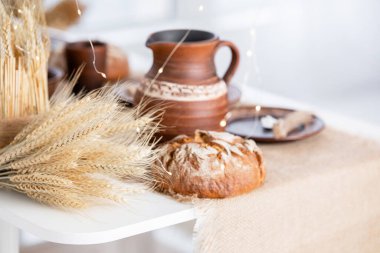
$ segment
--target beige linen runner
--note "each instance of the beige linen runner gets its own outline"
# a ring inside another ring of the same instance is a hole
[[[264,186],[248,194],[233,198],[220,200],[195,200],[195,206],[198,217],[194,232],[195,252],[219,252],[238,253],[273,252],[327,252],[331,253],[338,252],[380,252],[380,143],[365,139],[327,128],[319,135],[306,140],[292,143],[271,145],[260,145],[264,153],[267,171],[267,178]]]

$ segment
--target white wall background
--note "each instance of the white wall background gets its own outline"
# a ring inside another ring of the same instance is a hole
[[[241,50],[242,62],[234,82],[241,86],[248,85],[271,91],[374,123],[380,124],[380,0],[374,0],[201,0],[82,0],[88,5],[88,9],[79,25],[66,34],[71,40],[87,36],[100,38],[122,46],[129,54],[135,71],[143,73],[149,68],[151,61],[150,51],[143,45],[149,33],[162,29],[175,28],[195,28],[213,31],[225,39],[234,41]],[[229,61],[229,53],[226,48],[217,55],[217,65],[222,73]],[[246,57],[246,50],[252,50],[253,58]],[[252,28],[255,32],[255,40],[249,35]],[[198,12],[199,5],[204,5],[204,11]]]

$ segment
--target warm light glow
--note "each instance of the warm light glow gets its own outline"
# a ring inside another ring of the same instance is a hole
[[[79,7],[79,5],[78,0],[76,0],[76,4],[77,10],[78,15],[81,16],[82,13]]]
[[[224,118],[221,122],[220,120],[220,125],[221,127],[225,127],[227,124],[227,122]]]
[[[262,111],[261,110],[261,106],[260,105],[256,105],[255,107],[255,111],[258,112]]]
[[[90,45],[91,45],[93,56],[93,65],[95,72],[99,74],[105,79],[107,78],[106,74],[98,70],[96,66],[96,59],[95,50],[93,44],[91,40],[89,40]]]
[[[159,74],[163,73],[164,69],[162,66],[161,68],[159,68],[158,72]]]
[[[140,133],[141,131],[139,127],[137,127],[136,130],[137,133]]]

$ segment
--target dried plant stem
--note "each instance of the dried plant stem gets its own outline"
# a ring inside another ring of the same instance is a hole
[[[1,47],[0,56],[0,119],[11,119],[46,112],[49,108],[47,81],[47,64],[49,53],[49,42],[48,37],[45,32],[41,29],[40,25],[42,13],[39,1],[24,0],[26,1],[15,1],[14,5],[6,5],[8,1],[0,1],[0,43]],[[13,11],[17,10],[17,16]]]
[[[117,202],[125,202],[127,196],[149,188],[153,180],[149,175],[148,169],[157,156],[156,142],[152,141],[154,135],[158,129],[158,112],[148,112],[141,116],[142,108],[134,109],[124,109],[118,103],[118,98],[115,91],[117,87],[103,89],[80,98],[74,98],[63,89],[53,103],[50,111],[35,118],[15,139],[13,143],[0,150],[0,186],[24,193],[40,202],[62,208],[82,208],[106,200]],[[142,185],[120,183],[126,179],[147,183]]]

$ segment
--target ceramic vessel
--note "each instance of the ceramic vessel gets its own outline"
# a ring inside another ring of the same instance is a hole
[[[65,52],[68,74],[71,75],[76,72],[81,65],[85,64],[84,68],[82,72],[74,89],[77,92],[82,89],[89,91],[99,88],[105,84],[106,80],[104,77],[95,71],[93,64],[94,58],[93,51],[89,42],[90,41],[81,41],[77,42],[69,43],[66,45]],[[105,43],[97,41],[93,41],[94,50],[96,62],[96,67],[98,71],[105,73],[106,69],[107,46]]]
[[[196,129],[223,131],[225,126],[223,121],[228,109],[227,86],[236,70],[239,62],[239,51],[233,43],[221,40],[214,34],[206,31],[192,30],[181,45],[176,49],[168,61],[169,56],[178,43],[186,35],[187,30],[168,30],[151,34],[145,45],[153,51],[153,64],[137,91],[135,97],[135,103],[143,98],[152,100],[148,106],[166,106],[162,121],[164,128],[161,133],[165,140],[169,139],[181,134],[193,135]],[[214,61],[215,52],[222,46],[230,47],[232,54],[231,64],[222,79],[218,77]],[[159,69],[167,62],[162,72],[158,75]],[[156,78],[155,82],[151,82]]]

